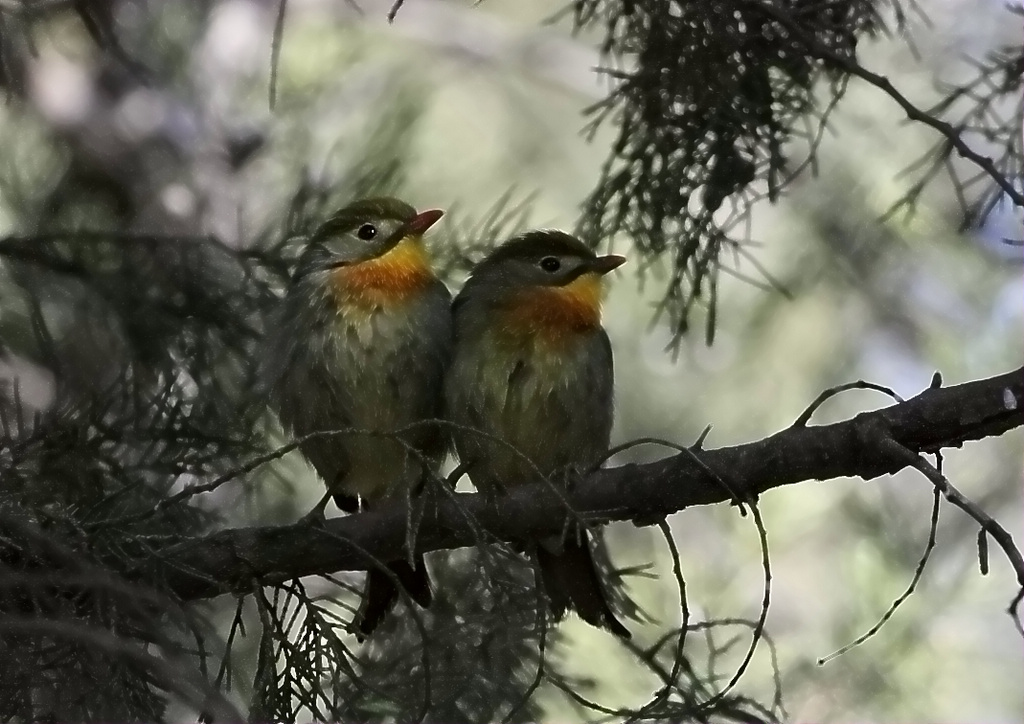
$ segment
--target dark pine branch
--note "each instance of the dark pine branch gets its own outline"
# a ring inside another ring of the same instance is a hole
[[[595,471],[565,496],[575,514],[594,524],[627,519],[646,525],[688,507],[730,501],[744,503],[771,489],[805,481],[852,477],[870,479],[916,465],[921,455],[1003,433],[1024,424],[1024,372],[1024,367],[999,376],[945,388],[929,388],[911,400],[832,424],[808,427],[802,420],[764,440],[711,450],[697,448],[653,463],[631,464]],[[232,529],[184,541],[154,552],[151,558],[137,564],[132,574],[145,578],[158,577],[182,599],[206,598],[229,592],[246,593],[257,583],[276,583],[307,575],[368,568],[372,560],[403,558],[407,537],[406,506],[396,503],[373,512],[328,520],[322,529],[303,524],[272,527]],[[497,540],[517,541],[562,531],[567,510],[558,493],[542,484],[518,487],[495,503],[478,494],[456,494],[424,504],[415,545],[421,552],[479,544],[482,530]],[[996,534],[985,526],[1011,562],[1019,582],[1024,588],[1024,564],[1010,537],[1000,526]],[[975,518],[990,519],[979,511],[963,508]]]

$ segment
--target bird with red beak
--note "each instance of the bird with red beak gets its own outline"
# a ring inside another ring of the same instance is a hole
[[[432,268],[422,237],[444,213],[438,209],[420,212],[398,199],[380,198],[359,200],[338,211],[320,226],[304,247],[277,321],[269,364],[272,402],[284,427],[298,438],[321,432],[348,429],[346,433],[315,435],[301,442],[300,449],[325,482],[328,493],[310,515],[320,520],[330,496],[341,510],[351,512],[417,493],[429,477],[436,474],[448,450],[447,436],[437,427],[422,423],[440,416],[443,376],[452,352],[451,295]],[[359,636],[368,636],[392,609],[399,594],[395,578],[418,604],[426,607],[431,601],[430,581],[422,557],[387,562],[390,573],[375,566],[369,570],[363,604],[357,622]]]
[[[559,480],[562,470],[586,470],[600,462],[608,447],[613,418],[613,362],[610,341],[601,323],[602,286],[605,275],[626,261],[619,255],[598,256],[578,239],[558,230],[533,231],[504,243],[476,266],[454,303],[455,353],[445,381],[445,415],[451,422],[455,450],[477,489],[496,498],[509,486]],[[571,524],[569,535],[540,539],[531,551],[555,619],[574,609],[585,621],[628,639],[630,634],[611,611],[591,554],[588,531]]]

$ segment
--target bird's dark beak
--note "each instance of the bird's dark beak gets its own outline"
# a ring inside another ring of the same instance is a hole
[[[602,275],[607,273],[619,267],[627,261],[625,257],[618,255],[606,255],[595,258],[588,264],[589,270]]]
[[[401,230],[400,239],[409,236],[418,236],[423,234],[443,216],[444,212],[438,209],[424,211],[419,213],[403,226]]]

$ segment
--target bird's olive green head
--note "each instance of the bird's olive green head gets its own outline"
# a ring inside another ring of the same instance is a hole
[[[410,204],[392,198],[371,198],[357,201],[339,210],[318,228],[303,250],[296,273],[297,279],[316,272],[357,265],[380,258],[394,249],[404,240],[418,240],[444,213],[439,210],[429,210],[418,213]]]
[[[565,287],[585,276],[598,278],[625,263],[625,258],[617,255],[598,256],[581,241],[566,233],[554,230],[535,230],[503,243],[475,267],[466,285],[471,294],[475,286],[497,291],[513,292],[532,287]]]

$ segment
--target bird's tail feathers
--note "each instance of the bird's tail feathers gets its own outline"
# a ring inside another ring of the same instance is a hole
[[[567,610],[572,609],[584,620],[594,626],[606,629],[625,640],[631,638],[631,634],[615,616],[609,605],[587,541],[583,540],[566,540],[560,552],[553,552],[542,544],[537,546],[535,554],[541,576],[541,580],[550,603],[550,609],[556,620],[561,619]]]
[[[360,611],[358,630],[358,636],[361,641],[372,634],[396,604],[399,594],[391,576],[379,569],[371,569],[368,573],[363,602]],[[405,560],[391,562],[387,566],[391,573],[402,585],[416,603],[425,608],[429,606],[432,600],[431,586],[423,555],[416,557],[414,566]]]

